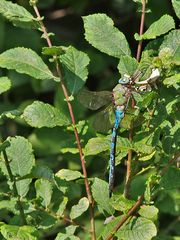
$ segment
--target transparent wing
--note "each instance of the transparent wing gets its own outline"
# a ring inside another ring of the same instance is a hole
[[[104,109],[103,110],[98,112],[94,117],[93,126],[96,131],[103,133],[107,133],[113,126],[114,125],[115,117],[113,105],[110,105]]]
[[[107,105],[108,103],[112,101],[112,96],[111,92],[107,91],[101,91],[97,92],[93,91],[90,91],[86,89],[82,89],[77,95],[77,98],[80,103],[81,103],[86,107],[92,110],[96,110],[102,107],[103,106]]]

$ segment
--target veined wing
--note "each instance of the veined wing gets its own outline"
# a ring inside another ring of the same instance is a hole
[[[103,106],[107,105],[108,103],[112,101],[112,96],[111,92],[107,91],[101,91],[97,92],[93,91],[90,91],[86,89],[83,89],[78,93],[77,98],[79,101],[81,103],[86,107],[92,110],[96,110],[102,107]]]
[[[111,104],[105,108],[97,113],[95,114],[93,124],[94,129],[98,131],[98,132],[105,133],[106,133],[113,127],[115,119],[114,109],[113,104]]]

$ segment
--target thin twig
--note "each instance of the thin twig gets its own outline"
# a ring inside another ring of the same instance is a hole
[[[70,115],[74,129],[74,132],[77,143],[77,145],[79,152],[84,179],[87,196],[90,204],[90,208],[91,228],[91,239],[94,240],[96,239],[95,230],[94,216],[93,203],[92,192],[91,194],[90,186],[87,175],[86,164],[84,155],[82,149],[80,141],[80,139],[76,126],[75,118],[72,106],[69,100],[69,97],[68,92],[64,83],[63,78],[60,67],[59,63],[56,56],[54,56],[54,60],[56,65],[56,69],[57,73],[61,80],[60,83],[62,89],[67,103]],[[33,5],[34,10],[41,26],[41,28],[45,37],[46,40],[49,47],[52,47],[52,44],[46,29],[43,22],[42,22],[40,14],[38,9],[36,5]]]
[[[107,240],[111,240],[114,235],[121,227],[129,218],[129,217],[133,215],[133,214],[140,206],[144,198],[144,195],[142,195],[137,201],[134,205],[128,212],[121,220],[113,229],[109,235],[104,239]]]
[[[127,166],[126,171],[126,175],[124,191],[124,196],[127,198],[129,198],[129,192],[132,174],[132,152],[131,148],[128,152],[128,158],[126,164]],[[144,26],[145,16],[146,0],[142,0],[142,12],[141,17],[140,30],[139,35],[141,35],[143,34]],[[137,50],[137,54],[136,58],[138,62],[140,59],[142,48],[142,41],[139,41],[138,47]],[[132,121],[129,133],[129,139],[131,143],[133,140],[133,131],[134,125],[133,121]],[[136,103],[135,102],[134,98],[132,101],[132,108],[134,108]]]
[[[139,35],[141,36],[143,33],[144,29],[145,17],[146,1],[147,0],[142,0],[142,6],[141,19],[140,28]],[[136,58],[138,62],[140,59],[140,58],[142,50],[142,40],[140,40],[138,45]]]
[[[23,207],[21,202],[20,197],[18,193],[17,186],[16,187],[16,182],[13,175],[10,167],[8,158],[5,150],[3,150],[3,155],[5,164],[9,177],[10,180],[12,184],[14,197],[18,198],[17,199],[17,203],[19,210],[22,222],[23,225],[27,225],[26,219]]]

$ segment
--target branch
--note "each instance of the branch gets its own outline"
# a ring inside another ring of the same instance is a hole
[[[126,176],[125,183],[124,192],[124,196],[127,198],[129,198],[129,190],[131,181],[132,169],[132,150],[129,150],[128,153],[128,159],[126,164],[127,164]],[[142,10],[141,19],[139,35],[141,35],[143,34],[145,18],[146,0],[142,0]],[[139,41],[137,52],[137,54],[136,58],[138,62],[139,62],[141,54],[142,48],[142,41]],[[129,135],[129,139],[131,143],[133,140],[133,131],[134,125],[132,121]],[[136,103],[135,102],[134,98],[132,101],[132,108],[134,108]]]
[[[90,204],[90,208],[91,228],[91,239],[94,240],[96,239],[95,230],[94,216],[93,203],[92,192],[91,194],[90,186],[87,175],[86,164],[85,159],[81,145],[80,140],[80,139],[76,126],[75,117],[72,106],[69,100],[69,97],[68,92],[64,83],[62,74],[59,63],[57,59],[57,56],[54,56],[55,66],[56,64],[56,69],[57,73],[61,80],[60,83],[62,89],[67,103],[71,119],[74,130],[74,132],[80,157],[82,169],[84,177],[85,186],[87,195]],[[52,47],[52,44],[44,24],[41,19],[42,19],[38,9],[36,5],[34,4],[33,3],[33,7],[37,17],[39,20],[40,25],[46,40],[49,47]]]
[[[8,158],[5,150],[3,150],[3,155],[5,163],[6,168],[9,176],[9,178],[12,184],[14,197],[17,197],[17,203],[19,210],[22,221],[23,226],[24,225],[27,225],[26,219],[23,207],[21,202],[20,197],[18,193],[17,187],[16,186],[16,182],[13,175],[10,167]]]
[[[104,239],[107,240],[111,240],[114,235],[121,227],[128,219],[129,217],[133,215],[133,214],[140,206],[144,198],[144,195],[142,195],[137,201],[135,204],[128,212],[121,220],[113,229],[109,235]]]
[[[146,1],[147,0],[142,0],[142,7],[141,20],[139,33],[140,37],[143,33],[144,29],[145,17]],[[142,48],[142,40],[140,41],[139,42],[137,50],[137,53],[136,58],[138,62],[140,59]]]

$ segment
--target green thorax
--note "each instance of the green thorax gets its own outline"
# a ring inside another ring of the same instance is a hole
[[[127,100],[127,96],[126,98],[127,92],[127,87],[124,86],[120,84],[118,84],[114,87],[113,92],[114,102],[116,106],[120,106],[125,104]]]

